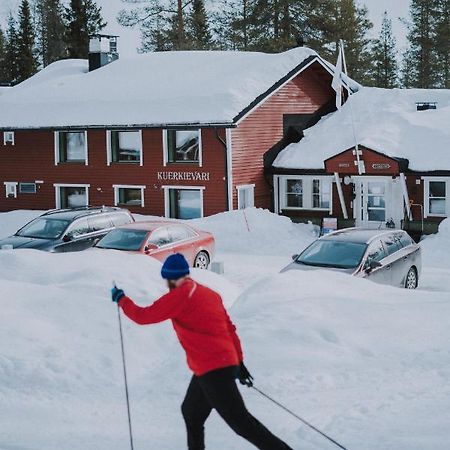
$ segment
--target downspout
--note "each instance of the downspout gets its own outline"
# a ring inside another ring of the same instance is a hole
[[[225,174],[224,178],[225,182],[225,189],[226,197],[225,195],[226,206],[224,210],[224,211],[228,211],[229,209],[229,198],[230,192],[229,194],[228,172],[228,162],[227,147],[227,143],[221,137],[218,131],[218,128],[215,128],[215,132],[217,140],[223,145],[224,149],[224,164]]]

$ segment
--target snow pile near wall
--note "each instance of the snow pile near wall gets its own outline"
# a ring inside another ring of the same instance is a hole
[[[357,143],[395,158],[404,158],[410,161],[410,170],[425,170],[450,169],[450,90],[398,89],[362,88],[348,100],[341,110],[324,117],[319,123],[304,132],[305,137],[298,143],[292,144],[280,153],[274,163],[274,167],[287,168],[319,169],[324,167],[324,160],[356,145],[352,122],[354,126]],[[417,111],[415,102],[437,102],[437,110]]]
[[[32,220],[43,213],[43,211],[31,210],[16,210],[10,212],[0,213],[0,239],[10,236],[16,233],[16,231],[28,222]]]
[[[189,221],[193,226],[210,232],[214,234],[218,252],[236,252],[258,254],[274,255],[285,254],[289,255],[305,247],[317,237],[318,228],[311,224],[295,224],[289,218],[272,213],[266,209],[250,208],[244,211],[240,210],[218,214],[210,217]]]
[[[423,251],[423,261],[426,266],[437,267],[448,269],[450,265],[450,219],[448,218],[440,223],[438,233],[433,235],[426,236],[421,242],[421,244]]]

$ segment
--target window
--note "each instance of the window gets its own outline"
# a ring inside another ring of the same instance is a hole
[[[134,222],[132,218],[128,213],[124,212],[120,212],[118,213],[113,213],[111,216],[112,221],[114,226],[117,227]]]
[[[4,181],[6,198],[17,198],[17,187],[18,183],[16,182],[5,182]]]
[[[89,185],[61,185],[55,184],[56,196],[56,207],[65,209],[66,208],[74,208],[87,206],[89,204],[88,197],[88,191]]]
[[[15,234],[18,236],[45,239],[55,239],[60,238],[70,223],[68,220],[61,220],[56,218],[44,217],[39,217],[26,225],[22,228]]]
[[[380,240],[376,240],[370,244],[367,254],[367,260],[369,264],[371,260],[372,260],[380,262],[380,261],[386,257],[386,253],[381,241]]]
[[[201,158],[201,134],[200,130],[165,130],[163,134],[165,153],[165,163],[197,163],[201,166],[202,163]]]
[[[391,235],[384,238],[383,237],[383,242],[385,246],[387,253],[388,256],[391,255],[401,249],[400,241],[393,235]]]
[[[115,200],[115,206],[119,205],[134,206],[144,207],[144,192],[145,186],[129,186],[117,185],[114,186]]]
[[[436,214],[439,215],[446,215],[446,181],[429,181],[429,202],[428,206],[430,215]]]
[[[309,210],[314,209],[331,210],[332,200],[332,177],[324,176],[319,177],[307,176],[300,177],[295,177],[285,178],[284,191],[285,193],[282,208],[304,209]]]
[[[67,234],[70,238],[76,238],[80,236],[86,235],[92,231],[89,226],[88,219],[86,218],[82,218],[77,220],[69,227]]]
[[[130,251],[138,251],[142,246],[147,236],[148,232],[144,230],[136,230],[123,228],[123,229],[118,228],[111,231],[97,243],[96,247],[108,249],[112,249]]]
[[[238,209],[244,209],[255,206],[254,205],[254,189],[255,185],[244,185],[240,186],[237,186],[238,194]]]
[[[109,137],[108,160],[108,164],[113,163],[129,163],[142,164],[142,136],[141,131],[111,131],[107,133]]]
[[[203,217],[203,189],[191,189],[187,187],[185,188],[166,188],[166,216],[171,218],[182,219],[194,219]]]
[[[4,145],[15,145],[15,136],[14,132],[10,131],[6,131],[3,133],[3,137]]]
[[[169,227],[169,232],[171,239],[172,242],[176,242],[186,240],[192,238],[196,236],[194,232],[191,230],[183,226],[177,225],[178,226],[173,226]]]
[[[162,228],[159,228],[153,231],[148,241],[148,243],[155,245],[158,247],[160,247],[171,243],[172,241],[169,235],[168,229],[166,227]]]
[[[37,191],[36,184],[34,183],[19,183],[19,191],[20,193],[29,194],[35,194]]]
[[[60,132],[56,133],[55,145],[56,149],[56,163],[74,162],[87,164],[87,133],[83,131],[77,131],[73,132]]]

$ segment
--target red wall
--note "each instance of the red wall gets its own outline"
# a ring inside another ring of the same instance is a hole
[[[113,184],[136,185],[145,185],[145,208],[136,207],[130,208],[133,212],[158,215],[164,215],[164,195],[161,185],[182,185],[205,186],[204,197],[204,215],[211,215],[222,211],[226,208],[225,167],[225,153],[223,145],[217,138],[215,129],[202,129],[203,164],[201,168],[196,164],[170,164],[163,167],[163,154],[162,129],[148,129],[143,131],[143,151],[144,165],[126,164],[113,164],[107,167],[106,156],[106,130],[93,130],[88,132],[88,166],[82,164],[66,163],[55,166],[54,149],[54,133],[50,131],[19,131],[15,133],[15,146],[0,146],[0,212],[16,209],[47,209],[55,207],[55,192],[54,183],[90,184],[89,201],[91,205],[112,205],[114,201]],[[33,182],[37,180],[44,181],[36,194],[18,194],[17,199],[5,197],[4,181],[21,182]],[[192,171],[209,172],[209,181],[160,181],[157,176],[158,171],[167,171],[188,172]],[[222,139],[226,139],[224,129],[218,131]]]
[[[308,114],[316,112],[319,108],[328,102],[335,94],[331,87],[331,77],[324,76],[325,70],[317,62],[286,84],[242,121],[237,128],[232,130],[232,145],[233,187],[234,207],[237,208],[237,195],[236,186],[242,184],[255,184],[255,206],[269,208],[271,204],[272,192],[264,176],[263,158],[265,153],[283,138],[283,114]]]

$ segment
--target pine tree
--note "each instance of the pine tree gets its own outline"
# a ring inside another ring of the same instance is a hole
[[[382,23],[381,31],[378,39],[374,41],[371,58],[373,66],[370,75],[370,84],[378,87],[389,88],[397,87],[398,72],[396,40],[392,32],[392,22],[387,13],[385,11]]]
[[[9,83],[6,72],[6,37],[1,27],[0,28],[0,84],[5,84]]]
[[[198,50],[206,50],[211,48],[212,42],[211,34],[209,28],[209,24],[207,12],[205,6],[204,0],[193,0],[191,10],[188,19],[188,33],[191,49]]]
[[[22,0],[19,10],[17,37],[17,51],[19,55],[18,62],[18,78],[16,81],[21,82],[35,74],[38,68],[38,62],[35,49],[35,45],[36,37],[31,15],[30,5],[28,0]]]
[[[445,88],[450,88],[450,0],[435,0],[435,37],[434,41],[435,45],[435,53],[437,78],[436,87]]]
[[[68,57],[75,58],[87,59],[89,51],[89,41],[91,36],[100,32],[107,24],[103,19],[101,13],[101,8],[97,6],[93,0],[71,0],[69,6],[65,10],[64,16],[66,24],[66,39],[68,47]]]
[[[44,67],[67,56],[67,47],[65,41],[65,28],[63,20],[63,9],[60,0],[37,0],[36,7],[38,42],[38,49],[41,60]]]
[[[5,77],[8,83],[14,84],[20,79],[19,68],[18,36],[16,26],[16,22],[11,13],[8,18],[8,23],[6,31],[5,59]]]

